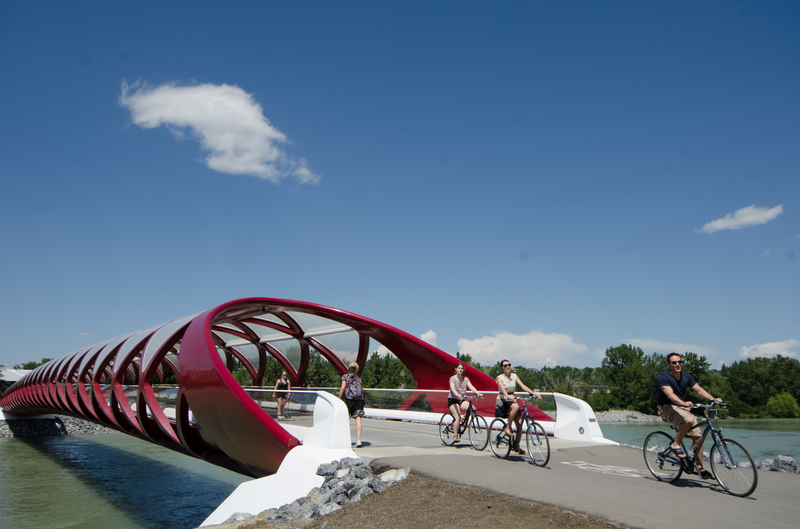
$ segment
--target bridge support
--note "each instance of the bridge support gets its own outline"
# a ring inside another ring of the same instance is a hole
[[[308,494],[312,489],[323,484],[324,478],[315,474],[319,465],[349,457],[357,457],[351,447],[351,440],[348,411],[346,405],[333,395],[323,392],[317,392],[317,399],[314,407],[312,427],[284,426],[287,430],[304,443],[290,450],[281,464],[276,474],[240,484],[234,492],[205,520],[201,526],[216,525],[223,523],[232,515],[239,512],[255,515],[265,510],[282,506]]]

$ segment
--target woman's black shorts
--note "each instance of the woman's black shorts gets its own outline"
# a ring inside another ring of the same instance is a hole
[[[350,417],[354,419],[360,417],[365,417],[364,406],[364,399],[352,400],[345,398],[344,401],[348,409],[348,413]]]
[[[509,411],[514,402],[515,401],[503,401],[500,405],[496,405],[495,412],[495,417],[500,418],[508,418]]]
[[[448,404],[447,402],[448,410],[451,406],[456,405],[460,405],[461,401],[462,402],[460,399],[456,399],[448,398]]]

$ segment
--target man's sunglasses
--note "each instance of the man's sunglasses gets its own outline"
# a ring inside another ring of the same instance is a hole
[[[670,363],[673,365],[678,365],[683,364],[683,360],[679,360],[677,361],[671,361]]]

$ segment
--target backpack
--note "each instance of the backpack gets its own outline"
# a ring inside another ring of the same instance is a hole
[[[347,384],[344,391],[344,398],[351,400],[361,400],[363,395],[363,390],[362,383],[360,379],[357,375],[350,375],[347,380]]]

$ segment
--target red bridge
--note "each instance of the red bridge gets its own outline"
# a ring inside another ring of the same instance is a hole
[[[311,351],[315,351],[328,360],[341,375],[347,372],[347,364],[355,360],[363,371],[373,340],[393,353],[416,379],[418,389],[404,404],[404,408],[425,394],[434,412],[446,412],[446,395],[425,390],[445,390],[459,360],[414,336],[380,322],[345,311],[306,302],[265,298],[248,298],[229,302],[199,314],[139,331],[65,355],[39,367],[11,386],[2,396],[3,412],[19,416],[53,413],[82,418],[255,478],[276,473],[288,452],[302,442],[273,419],[236,380],[232,373],[238,364],[245,367],[254,387],[263,386],[267,359],[274,357],[288,374],[294,388],[305,384]],[[465,373],[479,391],[497,391],[495,380],[467,364]],[[170,370],[177,376],[178,387],[165,395],[159,384]],[[478,409],[487,416],[494,415],[494,399],[484,399]],[[552,421],[549,416],[537,410],[536,420]],[[174,399],[174,407],[162,406],[165,396]]]

